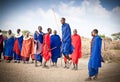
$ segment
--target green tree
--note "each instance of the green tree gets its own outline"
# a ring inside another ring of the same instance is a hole
[[[22,30],[23,35],[24,35],[28,32],[31,32],[27,30]]]
[[[106,41],[105,39],[105,35],[100,35],[102,34],[98,35],[102,38],[103,42],[104,51],[105,50],[106,50],[105,40]]]
[[[112,36],[114,40],[120,40],[120,32],[116,33],[110,35]]]

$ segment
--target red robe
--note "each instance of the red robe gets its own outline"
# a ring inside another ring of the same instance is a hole
[[[34,42],[33,38],[27,38],[29,39],[24,39],[23,41],[21,55],[23,60],[25,61],[29,61],[29,59],[30,55],[34,54]]]
[[[42,54],[46,62],[49,61],[50,57],[51,59],[51,55],[50,44],[50,34],[46,34],[44,35],[43,46],[43,53]]]
[[[18,39],[16,39],[14,43],[13,51],[17,53],[16,54],[20,55],[21,53],[19,47]]]
[[[73,36],[72,34],[72,44],[74,48],[74,50],[71,56],[72,56],[72,60],[74,64],[78,64],[78,59],[82,57],[81,46],[81,38],[78,34],[74,34]]]

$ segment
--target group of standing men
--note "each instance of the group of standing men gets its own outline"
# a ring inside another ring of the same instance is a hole
[[[47,29],[47,33],[43,33],[42,31],[42,27],[40,26],[38,27],[38,31],[35,31],[34,36],[32,35],[28,32],[23,36],[20,29],[17,29],[17,33],[14,37],[13,35],[11,30],[10,29],[7,33],[7,36],[3,38],[1,30],[0,31],[0,62],[1,60],[1,55],[3,51],[3,56],[5,61],[10,62],[13,58],[15,63],[16,62],[20,63],[21,59],[23,62],[24,63],[28,63],[30,56],[33,62],[35,59],[35,66],[37,66],[37,62],[39,61],[41,66],[43,65],[43,67],[49,67],[45,64],[51,59],[53,63],[53,66],[57,66],[57,61],[62,55],[63,54],[64,56],[65,68],[69,68],[70,64],[73,63],[73,69],[77,70],[78,68],[78,59],[82,57],[82,52],[81,47],[82,49],[81,43],[81,39],[80,35],[77,34],[77,30],[75,29],[74,28],[73,35],[71,35],[71,29],[68,23],[65,22],[65,18],[61,18],[62,30],[62,38],[61,40],[59,34],[58,36],[56,30],[53,31],[54,34],[50,36],[51,32],[52,34],[52,29],[50,28]],[[92,32],[93,40],[92,38],[91,47],[91,53],[90,60],[88,65],[89,71],[89,78],[86,80],[91,80],[91,77],[94,76],[96,77],[93,79],[97,78],[98,70],[99,67],[101,67],[101,62],[102,58],[101,53],[101,46],[102,42],[101,38],[97,35],[99,30],[95,29]],[[44,62],[42,62],[43,60],[44,57]],[[3,44],[4,41],[4,46]]]

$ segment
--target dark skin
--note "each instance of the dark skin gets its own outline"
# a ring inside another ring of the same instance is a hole
[[[39,33],[40,32],[42,32],[42,27],[40,25],[38,28]]]
[[[65,23],[65,20],[63,18],[60,20],[62,25],[63,24]]]
[[[69,56],[69,55],[64,54],[65,58],[70,61],[71,59]],[[61,18],[61,24],[65,24],[65,19],[63,18]],[[65,62],[65,66],[66,68],[66,64]]]
[[[20,33],[20,29],[17,29],[17,33],[19,34]]]
[[[41,34],[42,30],[42,26],[38,26],[38,30]],[[35,59],[35,67],[37,67],[37,61]],[[36,31],[35,32],[38,36],[38,32]],[[42,61],[40,65],[41,67],[42,65]]]
[[[53,62],[53,66],[57,66],[57,62]],[[55,30],[53,32],[55,36],[57,33],[57,31]]]
[[[9,36],[12,32],[11,30],[8,30],[8,31]]]
[[[52,29],[50,28],[47,29],[49,35],[50,34],[52,33]],[[48,68],[49,67],[45,64],[48,62],[44,61],[44,67]],[[46,44],[46,46],[47,46],[47,45]]]
[[[2,32],[1,28],[0,30],[0,34]]]
[[[49,35],[50,34],[52,33],[52,29],[50,28],[48,31]]]
[[[98,32],[97,34],[94,30],[91,32],[91,36],[94,37],[98,35]],[[93,78],[94,80],[98,79],[98,74],[96,74]],[[90,76],[85,80],[88,81],[92,80],[92,76],[91,78]],[[104,62],[103,57],[101,61]]]
[[[93,37],[94,37],[99,34],[97,32],[96,34],[93,30],[91,33],[92,38]],[[86,80],[87,81],[91,81],[92,79],[93,78],[89,76]],[[98,75],[95,75],[93,79],[95,79],[96,77],[96,80]]]
[[[42,32],[42,28],[40,28],[38,27],[39,32]],[[35,67],[37,67],[37,60],[35,60]],[[39,34],[38,31],[36,31],[34,32],[38,35]],[[42,62],[40,62],[40,66],[42,66]],[[31,61],[34,62],[34,60]]]
[[[78,64],[73,63],[73,67],[74,65],[73,70],[77,70],[78,68]],[[75,34],[77,34],[77,29],[74,29],[73,32]]]
[[[20,34],[20,29],[17,29],[17,34]],[[18,63],[16,62],[20,63],[19,59],[17,62],[15,59],[14,63]]]
[[[12,33],[12,31],[10,30],[8,30],[8,35],[11,35]],[[7,60],[6,63],[10,63],[11,60]]]

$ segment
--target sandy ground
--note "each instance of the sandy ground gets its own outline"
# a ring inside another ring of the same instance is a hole
[[[49,68],[49,69],[44,68],[40,66],[36,67],[35,68],[34,64],[28,63],[30,64],[16,63],[10,63],[0,62],[0,82],[87,82],[84,80],[88,77],[88,73],[87,66],[88,60],[87,58],[85,59],[80,59],[79,62],[79,69],[77,71],[73,70],[72,69],[72,65],[70,69],[64,69],[64,64],[62,61],[62,67],[61,64],[61,59],[59,59],[58,63],[58,67],[56,68],[57,67],[52,67],[50,66],[50,62],[48,62]],[[99,79],[96,81],[91,81],[94,82],[120,82],[120,63],[105,63],[101,69],[100,67],[99,75]]]

